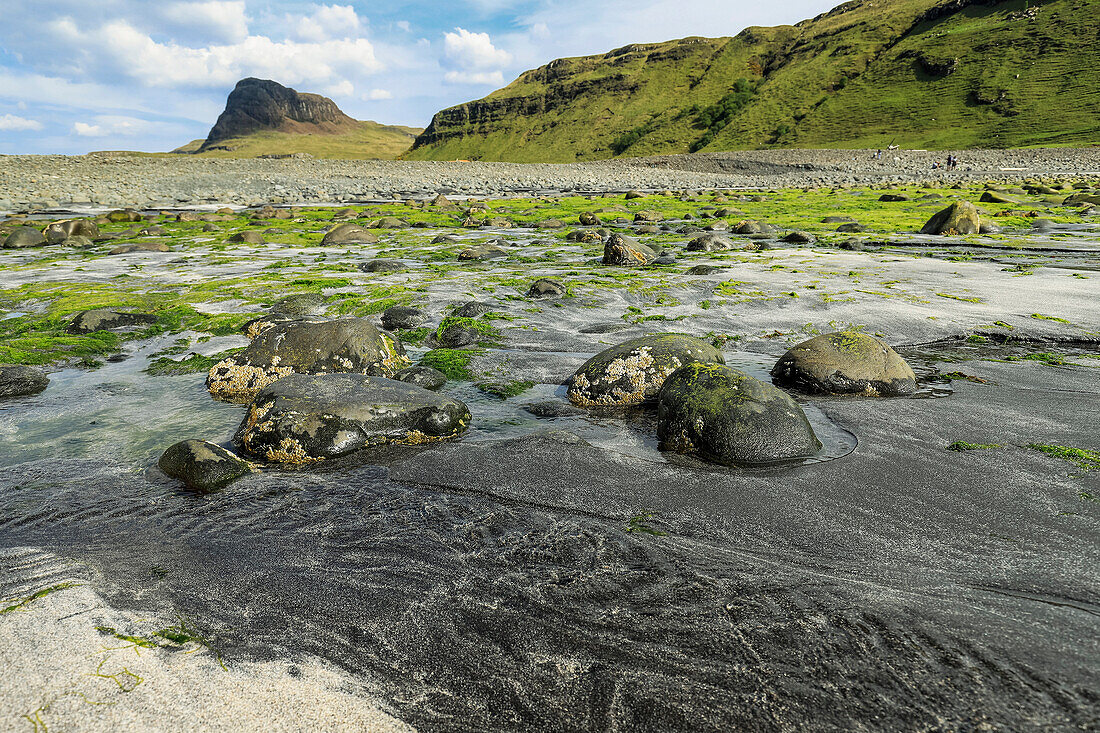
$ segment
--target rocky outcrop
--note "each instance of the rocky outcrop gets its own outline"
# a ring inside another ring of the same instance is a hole
[[[356,120],[343,113],[331,99],[315,94],[301,93],[270,80],[247,78],[240,81],[229,95],[225,109],[218,118],[199,151],[204,152],[221,141],[244,136],[263,130],[300,133],[334,134],[346,131],[356,125]]]

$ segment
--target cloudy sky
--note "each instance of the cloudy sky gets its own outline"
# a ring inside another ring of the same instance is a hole
[[[630,43],[661,41],[693,35],[711,36],[734,35],[746,26],[791,23],[827,10],[835,0],[790,0],[768,3],[751,0],[366,0],[333,4],[279,0],[3,0],[3,20],[0,24],[0,153],[78,153],[107,149],[166,151],[207,134],[237,79],[249,76],[272,79],[294,88],[332,97],[351,117],[424,127],[438,109],[481,97],[513,80],[521,72],[560,57],[599,53]]]

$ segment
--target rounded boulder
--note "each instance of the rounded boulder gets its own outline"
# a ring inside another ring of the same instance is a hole
[[[776,363],[771,372],[774,383],[808,393],[859,394],[870,396],[889,396],[911,394],[916,390],[916,377],[910,366],[891,348],[880,340],[869,335],[853,331],[844,331],[814,337],[793,347]]]

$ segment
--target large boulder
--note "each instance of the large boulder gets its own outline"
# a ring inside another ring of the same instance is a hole
[[[343,455],[368,446],[384,444],[417,445],[459,436],[468,426],[472,417],[465,404],[415,385],[380,377],[355,374],[295,375],[279,380],[261,390],[256,396],[234,438],[234,443],[247,453],[274,461],[300,464]]]
[[[43,231],[43,235],[50,244],[62,243],[65,239],[75,236],[86,237],[91,240],[95,240],[101,238],[101,233],[98,227],[93,221],[85,219],[78,219],[54,222],[48,225]]]
[[[658,398],[658,437],[662,449],[697,454],[705,459],[727,465],[767,463],[811,456],[822,447],[801,408],[789,395],[740,371],[721,364],[696,362],[677,369],[664,383]]]
[[[42,371],[28,366],[0,366],[0,398],[33,395],[41,392],[47,388],[50,380]]]
[[[965,201],[957,201],[930,218],[923,227],[919,233],[937,235],[962,235],[979,233],[980,227],[980,219],[978,210],[972,203]]]
[[[251,464],[222,447],[206,441],[192,439],[178,442],[167,449],[158,461],[159,468],[170,477],[181,480],[188,488],[205,493],[223,487],[234,480],[248,474],[253,470]]]
[[[810,393],[851,393],[886,396],[910,394],[916,390],[916,377],[909,365],[891,348],[877,338],[854,331],[843,331],[815,337],[793,347],[773,367],[771,374],[776,384]]]
[[[604,254],[602,262],[606,265],[623,266],[639,266],[651,264],[657,257],[657,252],[633,239],[614,232],[605,243]]]
[[[76,335],[86,334],[98,331],[113,330],[152,324],[156,322],[156,316],[149,314],[120,312],[108,309],[95,309],[78,312],[70,322],[67,328],[68,333]]]
[[[373,233],[357,225],[350,223],[344,223],[336,226],[329,230],[322,239],[321,244],[323,246],[336,245],[350,243],[374,243],[378,242],[378,237]]]
[[[25,226],[21,226],[14,229],[4,240],[3,247],[9,249],[23,248],[39,246],[47,244],[47,239],[42,233],[33,227]]]
[[[722,353],[708,342],[682,334],[653,334],[627,341],[607,349],[586,361],[569,380],[567,395],[572,402],[585,407],[604,406],[624,406],[640,404],[654,398],[667,377],[682,366],[695,362],[724,363]]]
[[[214,365],[208,374],[207,387],[214,396],[234,401],[249,400],[263,388],[281,378],[293,374],[311,375],[344,372],[389,376],[410,364],[399,341],[391,336],[382,332],[366,319],[346,318],[332,321],[312,321],[298,320],[274,324],[258,333],[248,347]]]

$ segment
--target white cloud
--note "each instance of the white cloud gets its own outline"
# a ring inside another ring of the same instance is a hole
[[[323,88],[320,92],[324,95],[332,97],[348,97],[354,94],[354,85],[346,79]]]
[[[5,114],[0,117],[0,130],[11,131],[22,131],[39,130],[43,129],[43,125],[38,121],[17,116],[10,114]]]
[[[367,94],[363,95],[363,99],[368,100],[385,100],[393,98],[393,94],[389,91],[385,89],[375,88],[377,89],[371,89]]]
[[[449,84],[470,84],[493,85],[499,86],[503,84],[503,75],[502,71],[485,72],[453,71],[447,72],[444,76],[444,81]]]
[[[446,32],[444,38],[444,57],[454,65],[467,70],[480,70],[493,69],[505,66],[512,61],[512,55],[506,51],[494,47],[488,33],[473,33],[457,26],[454,32]]]
[[[172,26],[173,30],[180,29],[200,31],[205,37],[220,41],[235,42],[242,40],[248,36],[248,19],[245,12],[245,2],[241,0],[210,0],[201,2],[176,2],[165,5],[160,12],[164,20]]]
[[[396,27],[403,31],[407,33],[411,31],[411,26],[409,21],[399,21],[396,23]]]
[[[250,36],[238,43],[194,48],[172,42],[160,43],[123,20],[116,20],[94,29],[77,30],[70,20],[63,19],[50,24],[56,36],[99,54],[97,62],[151,87],[176,87],[180,86],[225,87],[246,76],[269,78],[284,84],[338,85],[348,77],[373,73],[381,68],[371,43],[365,39],[344,39],[313,43],[290,41],[275,41],[265,36]]]
[[[97,124],[90,124],[83,122],[76,122],[71,129],[73,133],[80,136],[93,137],[118,136],[130,136],[142,134],[152,129],[152,124],[145,120],[132,117],[116,115],[99,115],[92,120]]]
[[[318,43],[333,39],[354,37],[358,35],[361,23],[353,6],[327,5],[316,6],[312,15],[303,17],[294,17],[295,31],[297,36],[306,41]]]
[[[101,126],[95,125],[91,125],[82,122],[78,122],[73,125],[72,132],[77,135],[88,137],[101,137],[110,133]]]

